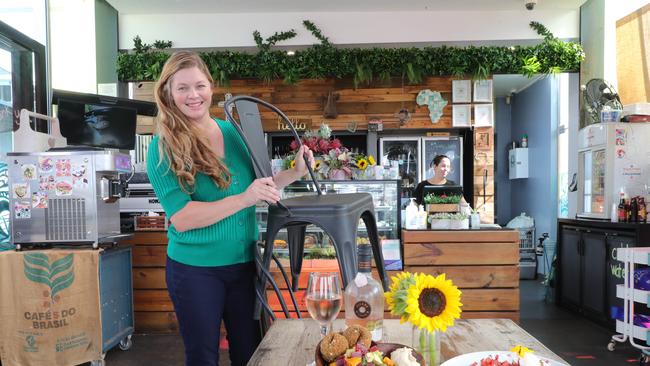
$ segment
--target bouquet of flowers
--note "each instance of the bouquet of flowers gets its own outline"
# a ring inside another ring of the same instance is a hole
[[[315,160],[315,171],[318,175],[320,179],[349,179],[353,178],[361,179],[365,177],[365,172],[368,167],[376,165],[376,161],[373,157],[358,153],[353,153],[341,144],[340,140],[331,137],[331,128],[326,124],[321,124],[320,128],[315,131],[306,131],[301,141],[305,145],[313,151]],[[289,169],[295,167],[295,153],[299,147],[298,141],[293,140],[290,146],[293,152],[284,158],[284,168]]]
[[[305,145],[316,154],[327,154],[332,150],[344,148],[338,138],[331,139],[331,134],[332,130],[328,125],[323,123],[317,131],[306,131],[301,141]],[[299,146],[298,142],[294,140],[291,142],[290,147],[292,151],[298,150]]]
[[[462,302],[460,302],[461,292],[450,280],[446,279],[444,273],[437,276],[421,273],[414,274],[407,272],[401,272],[392,278],[392,283],[389,291],[384,294],[391,314],[399,316],[401,322],[410,322],[413,326],[413,346],[427,359],[427,365],[437,366],[440,362],[440,340],[438,335],[439,331],[445,332],[448,326],[452,326],[455,319],[460,318]]]

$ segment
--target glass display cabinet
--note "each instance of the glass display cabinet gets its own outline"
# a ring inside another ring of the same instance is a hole
[[[399,180],[339,180],[331,181],[319,181],[321,189],[324,194],[339,193],[354,193],[367,192],[372,195],[375,208],[375,214],[380,241],[387,239],[400,239],[401,227],[401,221],[399,204],[401,185]],[[309,225],[306,230],[305,241],[305,258],[309,259],[328,258],[335,258],[335,252],[328,236],[317,226]],[[282,198],[288,198],[297,196],[317,194],[314,184],[311,180],[302,180],[285,187],[282,193]],[[287,229],[282,229],[275,238],[274,251],[278,257],[288,257],[287,240]],[[265,240],[268,207],[258,206],[256,210],[261,241]],[[369,242],[365,225],[360,219],[358,230],[357,243],[364,243]]]

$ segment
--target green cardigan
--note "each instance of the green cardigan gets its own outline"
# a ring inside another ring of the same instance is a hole
[[[148,149],[147,172],[154,190],[166,214],[170,218],[190,201],[212,202],[244,192],[255,178],[249,152],[234,126],[228,122],[215,119],[223,134],[225,156],[224,161],[232,176],[231,185],[225,189],[220,189],[211,178],[200,172],[196,175],[194,190],[190,195],[182,190],[175,174],[169,170],[169,160],[165,157],[160,164],[159,136],[155,136]],[[255,213],[255,205],[242,210],[211,225],[179,233],[171,224],[168,230],[168,243],[167,254],[171,259],[184,264],[198,266],[221,266],[249,262],[254,259],[255,244],[258,238],[258,230]]]

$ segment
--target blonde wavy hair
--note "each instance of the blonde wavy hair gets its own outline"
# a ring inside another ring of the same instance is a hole
[[[160,76],[155,86],[155,98],[158,108],[157,130],[159,137],[160,165],[166,157],[169,161],[170,170],[177,176],[181,189],[190,194],[194,189],[196,173],[201,172],[209,176],[219,188],[224,189],[230,185],[231,175],[223,161],[216,154],[210,146],[208,139],[197,127],[175,104],[172,96],[171,85],[174,75],[180,70],[196,67],[206,76],[212,88],[213,80],[207,67],[198,54],[188,51],[180,51],[172,54],[164,65]]]

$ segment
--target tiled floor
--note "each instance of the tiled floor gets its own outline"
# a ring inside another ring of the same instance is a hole
[[[599,366],[638,365],[638,359],[640,352],[627,344],[618,344],[614,352],[609,352],[606,347],[613,333],[612,331],[576,316],[571,313],[552,304],[544,302],[545,289],[538,281],[526,280],[521,282],[521,326],[552,350],[574,366]],[[109,351],[106,357],[106,366],[138,366],[142,365],[171,366],[183,366],[183,347],[182,342],[178,336],[170,335],[136,335],[131,349],[127,351],[116,349]],[[221,365],[230,365],[225,351],[221,358]]]

